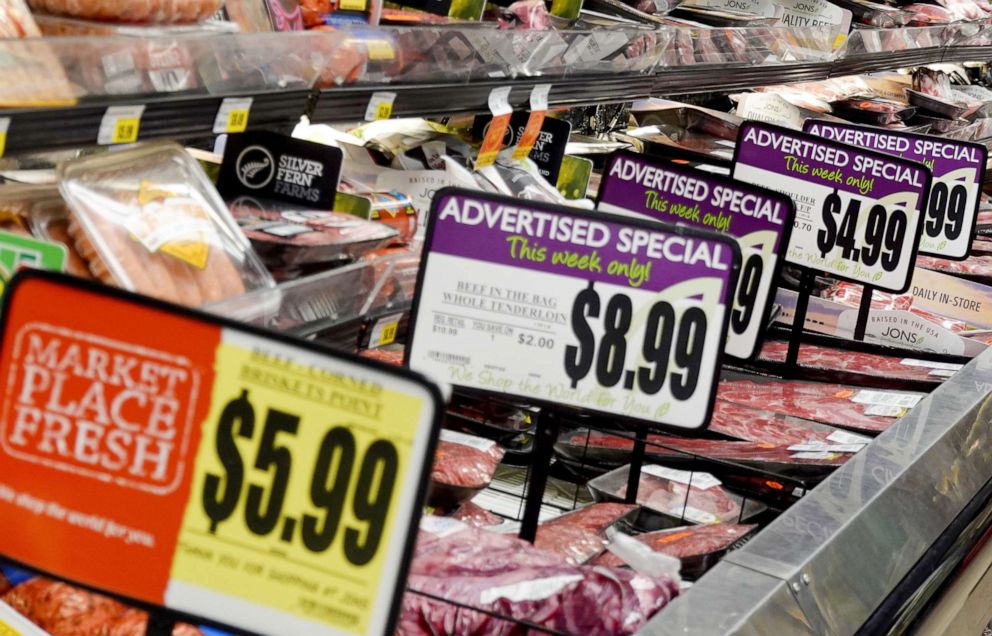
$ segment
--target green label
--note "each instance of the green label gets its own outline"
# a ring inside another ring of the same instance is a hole
[[[23,267],[56,271],[63,272],[67,254],[66,247],[57,243],[42,241],[9,232],[0,231],[0,296],[8,281],[15,272]]]

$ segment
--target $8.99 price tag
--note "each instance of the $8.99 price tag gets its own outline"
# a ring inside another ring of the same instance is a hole
[[[0,459],[4,466],[0,492],[13,493],[50,511],[43,517],[0,496],[0,512],[9,523],[0,554],[88,585],[262,634],[306,633],[331,636],[388,633],[397,613],[429,465],[427,459],[436,433],[440,399],[436,389],[409,373],[330,356],[305,346],[175,310],[152,306],[124,294],[33,271],[16,279],[6,299],[2,355],[6,396],[2,415],[17,426],[1,430]],[[108,312],[132,316],[134,327],[102,324],[97,317]],[[35,541],[38,532],[70,542],[64,545]],[[56,392],[50,380],[57,371],[62,379]],[[49,300],[54,293],[61,299],[57,310]],[[183,332],[179,342],[162,334]]]
[[[436,194],[428,232],[427,259],[422,268],[408,354],[409,366],[458,385],[573,406],[650,422],[689,428],[702,427],[707,421],[715,390],[715,376],[726,333],[730,298],[740,266],[740,251],[732,238],[631,219],[591,217],[567,208],[543,205],[474,192],[446,189]]]
[[[797,265],[830,273],[839,278],[898,293],[905,291],[909,286],[919,245],[923,206],[927,199],[931,178],[929,170],[921,164],[764,123],[746,122],[740,127],[732,177],[748,183],[765,184],[792,197],[796,204],[795,221],[785,260]]]

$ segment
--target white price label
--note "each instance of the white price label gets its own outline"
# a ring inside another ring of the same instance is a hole
[[[395,342],[398,330],[399,324],[402,318],[403,314],[394,314],[378,319],[375,323],[370,333],[369,349],[378,348]]]
[[[719,359],[726,337],[731,298],[740,264],[740,251],[734,239],[684,228],[666,228],[643,220],[596,216],[569,208],[505,198],[475,191],[445,189],[436,194],[429,221],[430,245],[426,245],[409,357],[412,368],[456,385],[581,407],[589,410],[685,428],[700,428],[707,423],[714,399]]]
[[[225,98],[219,108],[213,126],[213,133],[217,134],[232,133],[240,133],[246,131],[253,100],[250,96],[241,98]]]
[[[909,358],[905,358],[899,362],[903,365],[917,367],[927,368],[935,370],[940,370],[952,372],[952,374],[962,369],[964,365],[953,363],[947,363]]]
[[[865,444],[831,444],[814,443],[810,444],[796,444],[788,447],[788,451],[819,452],[856,453],[860,451],[864,448]]]
[[[906,408],[913,408],[921,401],[923,396],[919,394],[869,390],[859,390],[851,399],[855,402],[868,405],[889,406],[896,406]]]
[[[496,445],[495,441],[446,429],[443,429],[440,434],[440,439],[447,442],[469,447],[484,452],[488,452]]]
[[[775,277],[782,260],[779,255],[792,232],[794,206],[790,199],[782,194],[716,175],[667,163],[633,152],[617,151],[609,158],[598,194],[597,209],[615,214],[635,216],[722,232],[737,238],[744,262],[734,296],[726,354],[748,360],[757,353],[771,309]]]
[[[933,173],[933,181],[926,205],[919,253],[955,260],[967,258],[976,226],[979,203],[988,152],[984,145],[973,142],[838,123],[810,120],[806,122],[805,129],[818,136],[908,159],[929,165]]]
[[[838,430],[833,432],[827,436],[827,439],[838,444],[859,444],[863,445],[871,443],[871,438],[853,433]]]
[[[396,96],[395,92],[374,92],[371,97],[365,115],[365,121],[371,121],[385,120],[391,117]]]
[[[895,405],[874,404],[868,406],[865,410],[865,415],[874,416],[899,418],[903,416],[908,412],[908,408]]]
[[[813,135],[759,122],[746,122],[740,127],[733,171],[734,178],[750,183],[769,186],[792,197],[797,207],[793,230],[785,256],[788,262],[811,269],[828,272],[839,278],[869,285],[878,289],[901,293],[909,287],[918,249],[923,208],[930,183],[929,170],[921,164],[824,139]]]
[[[137,141],[139,135],[141,119],[145,109],[145,105],[137,105],[133,106],[112,106],[107,108],[101,122],[98,132],[97,143],[101,145],[111,145],[133,143]]]
[[[712,475],[704,472],[679,470],[657,465],[646,465],[642,467],[642,472],[664,479],[703,490],[718,486],[722,483]]]

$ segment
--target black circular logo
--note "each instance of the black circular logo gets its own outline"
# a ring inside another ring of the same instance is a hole
[[[275,174],[275,162],[271,153],[264,147],[256,145],[245,147],[239,155],[236,162],[236,170],[238,178],[243,185],[250,189],[261,189],[270,183]]]

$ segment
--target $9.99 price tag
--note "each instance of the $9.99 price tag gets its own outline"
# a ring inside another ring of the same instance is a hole
[[[633,219],[583,213],[570,209],[456,189],[444,189],[435,196],[427,234],[426,257],[422,262],[407,354],[410,366],[457,385],[574,406],[658,424],[698,429],[708,421],[728,320],[728,309],[740,265],[740,252],[733,238]]]
[[[796,204],[795,222],[785,259],[794,264],[830,273],[839,278],[869,285],[878,289],[900,293],[909,287],[919,245],[923,206],[927,199],[931,180],[930,171],[921,164],[764,123],[746,122],[740,127],[732,177],[748,183],[764,185],[791,196]]]
[[[11,526],[0,546],[1,555],[104,590],[263,634],[382,634],[391,632],[401,596],[437,426],[440,398],[435,387],[409,373],[330,355],[301,343],[185,312],[117,291],[102,290],[64,277],[33,272],[16,277],[4,306],[2,373],[6,391],[0,412],[0,512]],[[129,316],[128,326],[99,324],[107,313]],[[57,311],[49,300],[55,295],[61,299]]]

